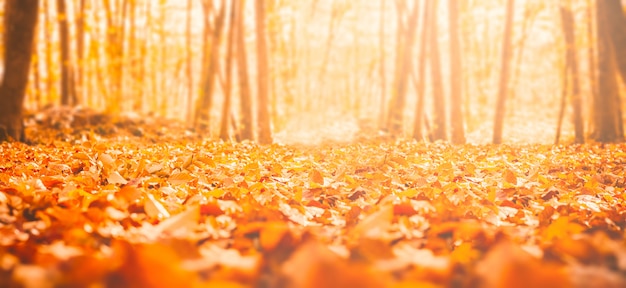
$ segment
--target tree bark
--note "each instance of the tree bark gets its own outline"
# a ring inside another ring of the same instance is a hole
[[[269,68],[266,38],[265,18],[265,0],[256,0],[255,3],[256,27],[257,45],[257,61],[258,93],[258,114],[259,136],[258,140],[260,144],[272,144],[272,139],[269,109],[269,86],[268,75],[270,70]]]
[[[385,0],[381,0],[380,5],[379,37],[379,67],[379,74],[381,86],[380,103],[379,101],[380,106],[378,110],[379,111],[378,126],[379,128],[383,128],[385,116],[385,104],[387,97],[386,73],[385,64],[386,59],[385,54],[385,4]]]
[[[219,54],[221,34],[224,22],[226,9],[225,10],[226,3],[223,2],[218,14],[216,15],[213,33],[212,32],[210,44],[211,47],[208,58],[208,68],[206,76],[203,86],[202,94],[196,107],[196,111],[194,121],[194,126],[200,130],[208,132],[210,125],[210,112],[212,108],[213,94],[215,88],[215,84],[219,70]],[[209,20],[206,21],[205,33],[208,33],[209,29]],[[205,5],[213,5],[209,3]],[[210,9],[206,9],[207,13]]]
[[[424,96],[426,84],[425,85],[426,76],[425,72],[427,63],[428,47],[429,31],[430,31],[428,23],[430,23],[430,6],[433,1],[426,1],[423,8],[424,11],[422,21],[422,27],[418,70],[419,80],[415,82],[417,86],[416,91],[418,99],[417,100],[413,131],[413,139],[420,141],[424,140],[422,130],[424,115]]]
[[[606,28],[610,37],[612,48],[614,55],[625,55],[626,51],[626,18],[622,9],[621,1],[613,0],[598,0],[602,1],[606,12],[605,19],[607,26]],[[620,56],[622,57],[615,57],[617,68],[622,80],[622,83],[626,83],[626,57]]]
[[[460,40],[458,20],[458,0],[449,0],[449,13],[450,45],[451,85],[451,90],[450,94],[451,100],[451,114],[450,118],[451,124],[451,140],[453,144],[461,144],[465,143],[465,137],[462,107],[463,102],[462,98],[463,68],[462,58],[460,44]]]
[[[252,105],[250,81],[248,73],[248,64],[245,40],[244,12],[245,4],[245,0],[233,0],[239,2],[237,6],[236,21],[236,55],[238,76],[238,80],[240,95],[241,119],[241,140],[254,140]]]
[[[78,0],[78,7],[76,13],[75,11],[76,33],[76,48],[77,58],[74,76],[75,87],[74,91],[77,102],[84,102],[86,88],[84,74],[85,68],[85,32],[86,4],[86,0]]]
[[[605,0],[596,1],[596,11],[598,43],[597,75],[598,91],[594,100],[593,110],[594,130],[592,137],[597,141],[605,143],[610,142],[618,142],[623,141],[623,132],[621,128],[621,113],[617,77],[616,56],[614,51],[610,32],[619,27],[609,27],[618,23],[609,19],[613,13],[608,11],[612,8],[606,4]]]
[[[234,18],[236,16],[237,4],[238,1],[232,1],[231,5],[228,29],[227,52],[225,61],[226,61],[225,81],[224,94],[224,103],[222,108],[221,123],[219,136],[222,140],[226,141],[230,139],[229,130],[229,124],[231,105],[232,76],[233,54],[234,36],[236,32],[236,22]]]
[[[562,25],[566,46],[566,57],[567,69],[564,77],[571,77],[571,81],[567,81],[563,82],[571,86],[573,114],[575,132],[575,143],[584,143],[584,131],[582,115],[582,101],[580,93],[580,88],[578,66],[578,61],[576,55],[576,47],[573,15],[568,2],[568,6],[560,6],[560,12]],[[566,92],[568,87],[563,88]]]
[[[193,112],[192,114],[193,108],[194,83],[193,80],[193,64],[192,41],[192,20],[193,0],[187,0],[186,31],[186,53],[187,61],[186,65],[187,87],[187,122],[190,123],[192,122]]]
[[[30,67],[34,38],[38,12],[38,0],[6,0],[4,12],[5,23],[4,48],[4,73],[2,77],[2,82],[0,86],[0,113],[0,141],[14,140],[25,141],[24,129],[22,115],[23,103],[28,82],[28,76]]]
[[[437,24],[438,23],[437,16],[437,8],[438,4],[437,0],[431,0],[430,30],[430,64],[433,87],[434,108],[433,119],[433,134],[434,140],[445,140],[447,137],[445,95],[443,86],[438,38],[439,38]]]
[[[404,36],[399,38],[404,39],[397,45],[401,45],[397,51],[397,58],[396,62],[399,66],[397,69],[394,89],[394,93],[392,97],[392,102],[389,107],[387,128],[392,136],[399,136],[403,131],[404,114],[409,75],[410,75],[411,71],[413,45],[415,37],[418,17],[418,4],[416,1],[409,15],[408,22],[405,27]],[[402,29],[402,27],[398,27],[398,29]]]
[[[498,95],[495,114],[493,138],[493,144],[500,144],[502,141],[502,135],[504,116],[505,116],[506,100],[508,92],[508,84],[510,71],[510,61],[512,53],[511,43],[514,13],[514,0],[508,0],[507,5],[505,26],[501,60],[501,70],[499,84]]]
[[[70,46],[68,16],[66,9],[66,0],[57,0],[57,9],[59,20],[58,22],[59,28],[61,75],[60,83],[61,91],[61,105],[76,105],[76,97],[74,93],[72,77],[72,65],[70,57]]]

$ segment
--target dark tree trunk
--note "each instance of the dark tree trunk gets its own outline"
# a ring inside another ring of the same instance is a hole
[[[61,93],[61,105],[76,105],[76,98],[74,94],[72,76],[72,67],[70,57],[70,43],[69,34],[68,15],[66,9],[66,4],[65,0],[57,0],[57,10],[59,17],[60,54],[61,66],[61,77],[60,81]]]
[[[6,141],[11,139],[21,141],[25,141],[22,116],[22,108],[28,81],[28,77],[38,12],[38,0],[6,0],[4,12],[5,23],[4,48],[4,72],[0,89],[0,141]]]
[[[86,39],[85,35],[86,33],[85,28],[86,4],[86,0],[79,0],[78,3],[78,7],[75,13],[76,21],[76,42],[77,64],[75,68],[74,78],[75,86],[74,95],[78,102],[85,101],[85,96],[84,98],[86,88],[84,76],[85,59],[85,43]]]
[[[497,101],[495,114],[493,138],[493,144],[500,144],[502,140],[503,123],[504,119],[508,89],[509,76],[510,72],[510,61],[512,53],[511,40],[512,36],[514,11],[514,0],[508,0],[507,2],[506,21],[505,26],[501,60],[501,68]]]
[[[617,77],[616,57],[614,47],[612,44],[612,36],[611,31],[619,29],[619,27],[610,27],[620,22],[610,19],[615,12],[607,11],[613,8],[605,4],[611,1],[600,0],[596,2],[596,11],[598,43],[597,80],[599,92],[594,99],[593,112],[594,129],[592,135],[595,140],[601,142],[616,142],[623,141],[623,134],[621,122],[621,113]]]

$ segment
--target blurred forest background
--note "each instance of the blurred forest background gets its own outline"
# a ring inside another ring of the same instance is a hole
[[[605,142],[622,141],[622,97],[626,64],[619,56],[626,47],[626,23],[619,0],[423,0],[97,0],[27,0],[38,7],[36,27],[24,107],[27,112],[45,109],[92,109],[112,114],[152,114],[179,120],[210,137],[237,140],[252,139],[261,142],[314,142],[323,139],[347,140],[360,130],[379,131],[384,135],[430,141],[449,140],[455,143],[530,143],[581,142],[590,139]],[[21,0],[3,0],[4,34],[12,11],[4,4]],[[2,49],[12,49],[9,42]]]

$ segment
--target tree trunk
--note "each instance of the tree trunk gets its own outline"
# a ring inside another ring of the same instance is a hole
[[[582,102],[580,92],[580,88],[578,66],[578,62],[577,57],[573,15],[569,6],[561,6],[560,11],[562,26],[567,49],[566,50],[566,63],[568,68],[564,77],[571,77],[571,81],[567,81],[563,82],[571,86],[573,113],[575,132],[575,143],[584,143],[584,131],[582,115]],[[563,88],[566,92],[568,87]]]
[[[379,101],[380,106],[378,110],[379,112],[378,127],[381,128],[385,125],[384,121],[385,117],[385,104],[387,97],[386,74],[385,63],[386,59],[385,54],[385,5],[385,0],[381,0],[380,5],[379,39],[379,69],[379,74],[381,86],[380,103]]]
[[[615,57],[617,68],[621,76],[622,82],[626,84],[626,57],[622,57],[626,52],[626,18],[622,9],[621,1],[613,0],[598,0],[602,1],[606,11],[605,18],[607,24],[606,28],[610,37],[611,45],[615,55],[620,55],[620,57]]]
[[[431,26],[430,35],[430,65],[433,84],[434,109],[433,118],[433,134],[434,140],[445,140],[447,137],[445,95],[442,81],[442,77],[438,38],[439,38],[438,31],[437,9],[438,5],[437,0],[431,0],[430,22]]]
[[[0,113],[0,141],[6,141],[11,139],[21,141],[25,141],[22,114],[23,103],[28,82],[28,77],[38,12],[38,0],[6,0],[4,12],[5,23],[4,48],[4,73],[2,77],[2,82],[0,86]]]
[[[418,12],[418,4],[416,1],[409,15],[408,22],[405,26],[404,36],[402,37],[403,41],[399,41],[398,45],[402,45],[397,49],[396,62],[399,67],[397,68],[394,91],[391,105],[389,106],[387,127],[391,136],[399,136],[403,131],[404,114],[406,99],[407,85],[412,66],[412,59],[411,55],[413,50],[413,45],[415,37],[415,31],[417,26]],[[398,29],[402,29],[402,27],[398,27]]]
[[[187,86],[187,122],[190,123],[192,122],[193,112],[192,114],[193,108],[194,83],[193,80],[193,64],[192,41],[192,20],[193,0],[188,0],[187,4],[186,27],[186,53],[187,61],[186,65]]]
[[[458,0],[449,0],[449,19],[451,58],[450,57],[451,85],[451,109],[450,113],[451,129],[451,140],[453,144],[461,144],[465,143],[465,138],[462,108],[463,101],[462,99],[463,67],[460,44],[460,40],[458,20]]]
[[[226,77],[224,91],[224,103],[222,109],[220,132],[219,135],[222,140],[226,141],[230,139],[229,130],[229,121],[231,114],[231,101],[232,79],[233,53],[234,37],[236,29],[236,25],[235,18],[237,9],[237,1],[232,1],[231,5],[229,21],[227,48],[225,77]]]
[[[598,59],[597,63],[598,67],[597,81],[599,90],[594,99],[593,112],[594,127],[593,138],[599,142],[618,142],[623,140],[623,131],[621,131],[621,113],[617,77],[617,71],[614,51],[610,32],[619,28],[610,26],[618,23],[609,18],[614,13],[607,11],[612,8],[606,4],[606,1],[601,0],[596,2],[596,11],[598,43]]]
[[[419,80],[415,82],[417,86],[416,88],[417,98],[416,110],[414,122],[413,138],[419,141],[423,140],[422,126],[424,115],[424,99],[426,75],[426,67],[427,63],[429,31],[431,30],[428,23],[430,23],[430,5],[432,5],[432,1],[426,1],[423,8],[424,10],[422,21],[422,27],[418,70]]]
[[[513,23],[514,13],[514,0],[507,0],[506,17],[501,59],[501,70],[499,84],[498,95],[495,114],[493,138],[493,144],[500,144],[502,141],[503,122],[505,114],[506,100],[508,92],[508,86],[511,54],[512,50],[511,43]]]
[[[85,34],[86,0],[78,0],[78,7],[76,13],[75,11],[76,33],[76,43],[77,63],[74,76],[75,84],[75,97],[77,100],[77,102],[84,102],[86,88],[84,76],[85,66]]]
[[[240,96],[241,116],[241,140],[254,140],[252,105],[250,81],[248,73],[248,65],[245,41],[245,33],[244,16],[245,0],[233,0],[239,2],[237,6],[236,23],[236,55]]]
[[[76,97],[73,92],[72,69],[72,65],[70,57],[70,46],[68,16],[66,9],[66,0],[57,0],[57,11],[59,19],[59,28],[60,52],[61,74],[60,84],[61,90],[61,105],[76,105]]]
[[[258,93],[258,114],[259,136],[258,141],[262,144],[271,144],[272,142],[271,125],[270,125],[268,85],[269,83],[268,79],[269,69],[268,57],[266,41],[265,16],[265,0],[256,0],[255,3],[256,27],[257,45],[257,61]]]
[[[223,2],[215,20],[214,28],[209,46],[211,46],[208,58],[208,68],[206,76],[203,86],[202,94],[196,107],[194,126],[200,130],[208,132],[210,125],[210,112],[212,107],[213,95],[218,72],[219,62],[219,52],[221,35],[225,16],[225,10],[226,3]],[[205,33],[208,33],[209,29],[209,21],[205,22],[206,26]],[[213,5],[209,3],[205,5]]]

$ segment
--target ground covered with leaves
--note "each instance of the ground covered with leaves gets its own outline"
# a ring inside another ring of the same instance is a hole
[[[84,126],[52,125],[50,119],[34,118],[32,122],[52,129],[31,128],[31,144],[3,143],[0,149],[0,287],[314,287],[626,287],[626,162],[626,145],[549,146],[545,145],[460,146],[366,139],[351,143],[309,146],[237,144],[205,140],[191,132],[165,125],[150,131],[145,119],[107,119],[109,126],[89,120]]]

